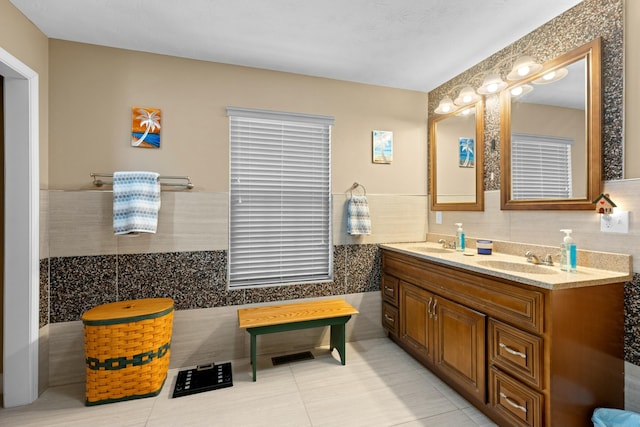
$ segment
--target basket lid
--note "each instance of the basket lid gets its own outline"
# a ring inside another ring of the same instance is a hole
[[[174,301],[170,298],[146,298],[148,299],[128,300],[110,303],[97,306],[85,312],[81,317],[82,320],[85,325],[99,326],[103,325],[116,324],[155,318],[163,316],[174,310]]]

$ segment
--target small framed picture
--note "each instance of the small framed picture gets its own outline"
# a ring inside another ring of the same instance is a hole
[[[377,163],[388,164],[392,162],[393,158],[393,132],[387,131],[374,130],[372,137],[373,159],[373,163]]]
[[[459,140],[459,167],[466,168],[473,168],[475,165],[474,138],[460,137]]]
[[[146,148],[160,148],[161,110],[153,108],[139,107],[134,106],[132,109],[132,120],[131,145],[135,147]]]

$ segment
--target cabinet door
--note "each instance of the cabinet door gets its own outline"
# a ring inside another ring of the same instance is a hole
[[[408,344],[421,356],[432,362],[432,330],[429,317],[434,299],[433,294],[401,281],[400,284],[400,305],[401,309],[400,334],[402,341]]]
[[[485,315],[438,296],[434,301],[432,309],[435,328],[434,335],[435,339],[434,354],[436,367],[465,389],[482,403],[486,402],[485,319]]]

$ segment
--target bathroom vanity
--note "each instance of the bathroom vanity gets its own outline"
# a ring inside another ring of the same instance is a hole
[[[443,249],[435,243],[382,244],[382,323],[390,338],[501,426],[589,426],[591,415],[596,407],[624,408],[624,283],[631,278],[630,257],[622,255],[606,265],[618,265],[617,271],[579,266],[578,273],[563,272],[556,266],[532,265],[522,256],[495,253],[489,257]]]

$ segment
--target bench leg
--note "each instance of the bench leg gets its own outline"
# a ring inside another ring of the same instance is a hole
[[[346,352],[345,343],[346,339],[345,328],[346,323],[341,323],[343,324],[332,325],[330,335],[330,350],[331,352],[334,348],[337,349],[340,356],[342,366],[346,364]]]
[[[253,333],[251,333],[251,361],[253,377],[253,382],[257,381],[256,380],[256,369],[257,371],[256,354],[257,350],[256,347],[257,335]]]

